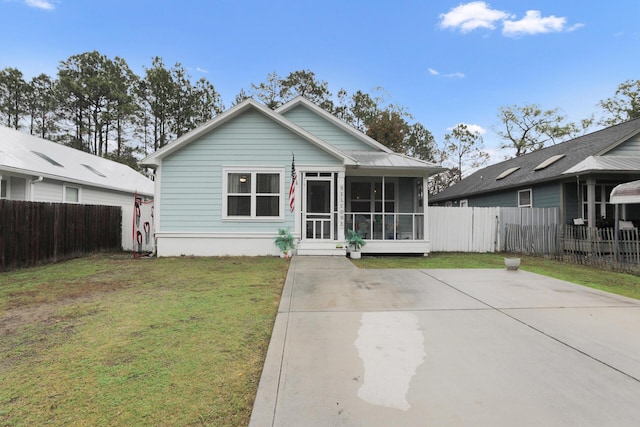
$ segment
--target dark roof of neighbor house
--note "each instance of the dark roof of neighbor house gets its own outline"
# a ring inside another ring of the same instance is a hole
[[[480,169],[452,186],[435,195],[430,197],[430,202],[438,202],[515,187],[535,183],[555,180],[582,173],[587,171],[575,172],[568,171],[587,159],[603,153],[640,132],[640,119],[635,119],[548,147]],[[502,178],[496,179],[506,171],[517,168]],[[549,164],[543,166],[544,161]]]

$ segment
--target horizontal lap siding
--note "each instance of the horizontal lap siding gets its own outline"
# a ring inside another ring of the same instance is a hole
[[[314,112],[302,106],[299,106],[283,113],[285,117],[296,124],[339,149],[342,150],[367,151],[374,149],[360,140]]]
[[[498,206],[509,207],[517,207],[517,190],[507,190],[509,191],[498,192],[479,196],[469,197],[469,207],[494,207]]]
[[[48,202],[63,202],[63,185],[61,181],[56,181],[44,180],[44,181],[36,183],[32,186],[34,194],[33,193],[32,199],[35,201]]]
[[[637,156],[640,152],[640,135],[636,135],[626,141],[607,153],[605,155],[622,156]]]
[[[560,207],[561,183],[553,183],[551,184],[533,186],[533,207],[539,208]]]
[[[210,133],[187,145],[163,160],[161,174],[160,192],[161,196],[160,221],[161,232],[270,232],[286,226],[293,227],[293,218],[286,207],[290,177],[291,155],[295,154],[296,165],[340,165],[341,162],[297,135],[255,111],[248,112],[215,129]],[[222,221],[222,168],[231,166],[264,167],[285,167],[285,192],[282,196],[282,202],[286,222],[252,222]]]

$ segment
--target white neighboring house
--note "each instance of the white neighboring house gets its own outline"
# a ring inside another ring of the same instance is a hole
[[[0,199],[61,203],[73,203],[95,205],[120,206],[122,210],[122,247],[126,250],[134,250],[132,235],[134,220],[135,193],[144,201],[153,200],[154,182],[148,178],[126,165],[100,157],[8,128],[0,126]]]

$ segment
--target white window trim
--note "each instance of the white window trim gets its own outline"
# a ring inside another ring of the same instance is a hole
[[[532,190],[530,187],[529,189],[519,190],[517,194],[517,200],[519,209],[520,208],[532,208],[533,206],[533,195]],[[529,194],[529,204],[521,204],[520,198],[520,194],[526,192],[530,193]]]
[[[468,199],[462,199],[464,200],[460,200],[459,205],[459,207],[468,207]]]
[[[64,184],[63,185],[63,203],[78,204],[82,203],[82,187],[74,185]],[[69,188],[78,189],[78,200],[77,202],[73,202],[67,201],[67,189]]]
[[[222,172],[222,219],[225,221],[248,222],[280,222],[284,221],[284,207],[285,201],[288,205],[288,197],[285,197],[285,167],[258,167],[254,166],[240,167],[223,167]],[[279,212],[278,216],[259,217],[255,215],[256,203],[256,194],[255,189],[256,181],[255,176],[259,173],[275,173],[279,174],[279,194],[280,200],[279,205]],[[230,216],[227,214],[228,202],[228,176],[232,173],[246,173],[252,175],[251,184],[251,216]]]

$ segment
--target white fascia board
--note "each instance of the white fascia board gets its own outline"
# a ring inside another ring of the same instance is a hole
[[[275,110],[279,115],[291,109],[300,104],[302,104],[336,125],[346,132],[374,148],[389,153],[393,153],[393,151],[384,145],[356,129],[352,126],[341,120],[300,95],[289,102]]]
[[[248,99],[226,111],[218,115],[204,124],[196,128],[144,158],[140,163],[143,166],[156,167],[160,164],[159,160],[172,153],[196,139],[228,121],[240,114],[252,106],[259,109],[262,106],[252,99]]]
[[[155,167],[159,166],[161,159],[211,131],[241,114],[250,108],[254,108],[259,112],[296,134],[305,139],[337,158],[341,159],[343,163],[349,165],[356,164],[355,160],[329,144],[280,115],[263,105],[250,98],[236,106],[220,114],[208,122],[184,135],[168,145],[146,157],[139,163],[143,166]]]

